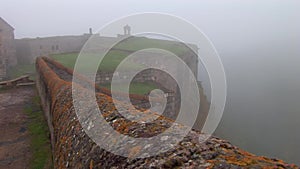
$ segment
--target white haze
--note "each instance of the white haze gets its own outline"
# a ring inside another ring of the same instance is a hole
[[[15,33],[17,38],[74,34],[83,34],[91,27],[96,30],[105,24],[120,17],[139,12],[160,12],[172,14],[184,18],[200,28],[211,40],[216,47],[224,64],[228,85],[228,96],[223,119],[216,134],[253,153],[281,158],[290,162],[300,164],[300,136],[299,132],[300,122],[300,32],[300,0],[218,0],[214,1],[206,0],[201,1],[183,0],[121,1],[113,0],[109,1],[83,0],[78,1],[70,0],[28,0],[24,1],[16,0],[1,0],[0,11],[0,16],[9,22],[15,29]],[[122,33],[122,27],[119,32]]]

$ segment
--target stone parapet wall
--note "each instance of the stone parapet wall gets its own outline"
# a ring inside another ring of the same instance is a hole
[[[38,58],[36,62],[37,74],[37,86],[42,102],[44,111],[50,128],[53,153],[54,168],[154,168],[255,168],[298,168],[297,166],[286,163],[280,160],[257,156],[244,151],[232,145],[227,141],[215,137],[211,137],[203,143],[200,142],[205,135],[196,130],[191,130],[185,138],[171,150],[152,157],[142,158],[134,158],[142,153],[147,146],[138,146],[126,150],[124,146],[118,148],[127,152],[131,158],[120,156],[107,151],[102,147],[98,146],[87,136],[82,127],[75,112],[72,97],[72,84],[70,81],[68,69],[45,58]],[[132,137],[151,137],[166,130],[174,121],[161,116],[148,124],[141,124],[136,122],[132,122],[126,119],[115,110],[109,93],[100,90],[96,95],[99,108],[102,115],[108,124],[115,130],[125,135]],[[78,83],[79,89],[77,92],[83,96],[90,91],[84,84],[90,83],[82,78],[82,82]],[[109,134],[100,137],[101,140],[112,146],[116,140]],[[132,110],[128,110],[129,113],[136,113]],[[172,142],[171,138],[166,138],[166,140]],[[100,127],[103,125],[104,130],[104,124],[96,124]],[[132,141],[130,145],[136,145]],[[83,111],[88,111],[83,107]],[[181,126],[181,124],[175,124]]]

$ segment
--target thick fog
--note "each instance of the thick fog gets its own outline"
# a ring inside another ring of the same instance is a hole
[[[210,39],[218,51],[223,62],[227,77],[228,89],[227,101],[223,118],[216,135],[229,140],[233,143],[255,154],[281,158],[289,162],[300,164],[300,136],[299,132],[300,122],[300,28],[299,20],[300,16],[300,0],[263,0],[241,0],[195,1],[173,0],[161,1],[157,0],[144,2],[139,0],[131,1],[97,1],[87,0],[83,1],[65,0],[28,0],[24,1],[14,0],[1,0],[0,11],[0,16],[10,23],[15,29],[16,38],[33,37],[39,37],[57,35],[82,34],[88,31],[90,27],[96,30],[105,24],[120,17],[139,12],[161,12],[176,15],[186,19],[201,29]],[[119,32],[122,33],[122,27]]]

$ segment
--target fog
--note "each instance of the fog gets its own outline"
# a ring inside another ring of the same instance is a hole
[[[235,144],[239,145],[254,153],[271,156],[279,157],[299,164],[300,150],[300,137],[299,133],[300,107],[299,103],[300,95],[300,82],[298,77],[300,70],[299,64],[300,60],[299,56],[300,52],[298,47],[295,42],[285,40],[281,41],[280,40],[259,46],[253,46],[243,51],[224,52],[223,56],[229,57],[223,61],[227,74],[228,90],[227,101],[222,121],[216,133],[219,137],[227,138]]]
[[[211,2],[207,0],[198,2],[194,1],[173,0],[159,1],[158,0],[143,2],[137,0],[133,1],[100,1],[46,0],[42,1],[34,0],[21,1],[15,0],[1,0],[0,15],[14,27],[16,38],[33,37],[39,37],[57,35],[82,34],[88,31],[89,26],[96,30],[105,24],[120,17],[139,12],[160,12],[172,14],[184,18],[198,27],[207,35],[215,46],[223,62],[227,77],[228,89],[227,101],[222,121],[216,132],[217,136],[230,140],[234,144],[255,154],[281,158],[289,162],[300,164],[300,136],[299,132],[300,122],[300,28],[299,20],[300,16],[300,1],[296,0],[277,1],[273,0],[246,0],[240,1],[229,0],[225,1],[221,0]],[[122,27],[119,32],[122,33]]]

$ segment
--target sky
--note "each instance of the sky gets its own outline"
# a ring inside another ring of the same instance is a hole
[[[112,0],[108,1],[90,0],[28,0],[24,1],[16,0],[1,0],[0,15],[2,17],[15,28],[15,32],[16,38],[53,36],[54,35],[79,34],[87,33],[90,27],[96,30],[105,24],[111,21],[134,13],[149,12],[159,12],[171,14],[184,18],[197,26],[206,33],[213,37],[222,37],[229,34],[233,34],[240,37],[255,34],[258,38],[262,34],[269,34],[267,38],[271,38],[275,36],[293,36],[293,32],[299,33],[299,18],[300,14],[299,9],[300,2],[297,0],[287,0],[283,1],[279,0],[218,0],[212,1],[208,0],[196,1],[190,0],[186,1],[182,0],[166,0],[162,1],[156,0],[146,1],[134,0],[124,1]]]
[[[15,38],[37,37],[41,37],[61,35],[79,35],[88,32],[89,28],[93,28],[94,32],[106,24],[112,21],[135,13],[150,12],[160,12],[174,15],[185,19],[199,28],[212,42],[220,53],[230,50],[242,51],[247,47],[260,44],[264,45],[281,40],[284,44],[287,41],[294,41],[298,46],[300,37],[300,23],[299,25],[300,12],[299,8],[300,4],[299,0],[223,0],[187,0],[166,0],[162,1],[156,0],[147,1],[133,0],[122,1],[114,0],[107,1],[97,0],[28,0],[24,1],[16,0],[1,0],[0,15],[3,18],[15,28]],[[123,32],[121,27],[119,33]]]

